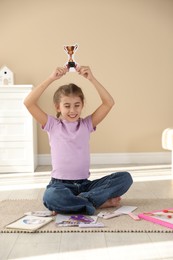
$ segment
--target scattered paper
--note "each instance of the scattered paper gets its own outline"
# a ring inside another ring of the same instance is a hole
[[[55,220],[56,225],[63,227],[75,226],[79,226],[81,224],[91,224],[91,223],[93,224],[97,222],[97,218],[98,218],[97,216],[93,216],[79,215],[68,215],[58,214],[56,217],[56,222]]]
[[[23,215],[30,216],[44,217],[48,217],[52,216],[52,212],[50,211],[30,211],[32,212],[27,212]]]

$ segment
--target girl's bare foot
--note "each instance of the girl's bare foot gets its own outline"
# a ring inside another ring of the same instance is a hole
[[[52,216],[56,216],[58,213],[56,211],[52,211]]]
[[[100,208],[104,208],[115,207],[119,206],[121,198],[122,197],[116,197],[108,200],[99,207]]]

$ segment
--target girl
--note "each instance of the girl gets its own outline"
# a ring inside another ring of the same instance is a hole
[[[101,99],[101,105],[90,115],[83,119],[80,117],[84,104],[84,96],[82,90],[74,84],[65,85],[60,87],[55,93],[53,99],[57,113],[57,118],[46,114],[37,104],[39,98],[52,82],[61,78],[68,72],[67,68],[58,67],[46,80],[35,88],[25,99],[24,104],[32,115],[42,126],[43,130],[48,133],[51,150],[52,167],[51,180],[44,194],[43,201],[45,206],[54,213],[84,213],[92,216],[97,208],[115,207],[119,204],[120,198],[129,188],[132,183],[132,176],[127,172],[118,172],[92,181],[88,179],[89,175],[90,160],[89,149],[89,143],[90,133],[95,130],[97,125],[104,119],[114,105],[114,101],[112,97],[108,92],[96,79],[93,75],[89,67],[85,66],[75,68],[79,75],[83,76],[90,81],[97,91]]]

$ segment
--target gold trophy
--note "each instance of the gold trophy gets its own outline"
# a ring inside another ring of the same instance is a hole
[[[74,54],[78,48],[78,45],[76,44],[74,45],[64,45],[64,49],[68,56],[68,62],[64,65],[68,68],[69,72],[73,72],[75,71],[78,64],[75,62],[74,58]]]

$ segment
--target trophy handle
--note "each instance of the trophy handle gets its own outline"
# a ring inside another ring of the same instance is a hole
[[[74,49],[75,51],[78,47],[77,43],[74,47]]]
[[[67,52],[68,52],[67,48],[65,47],[67,46],[64,46],[64,50]]]

